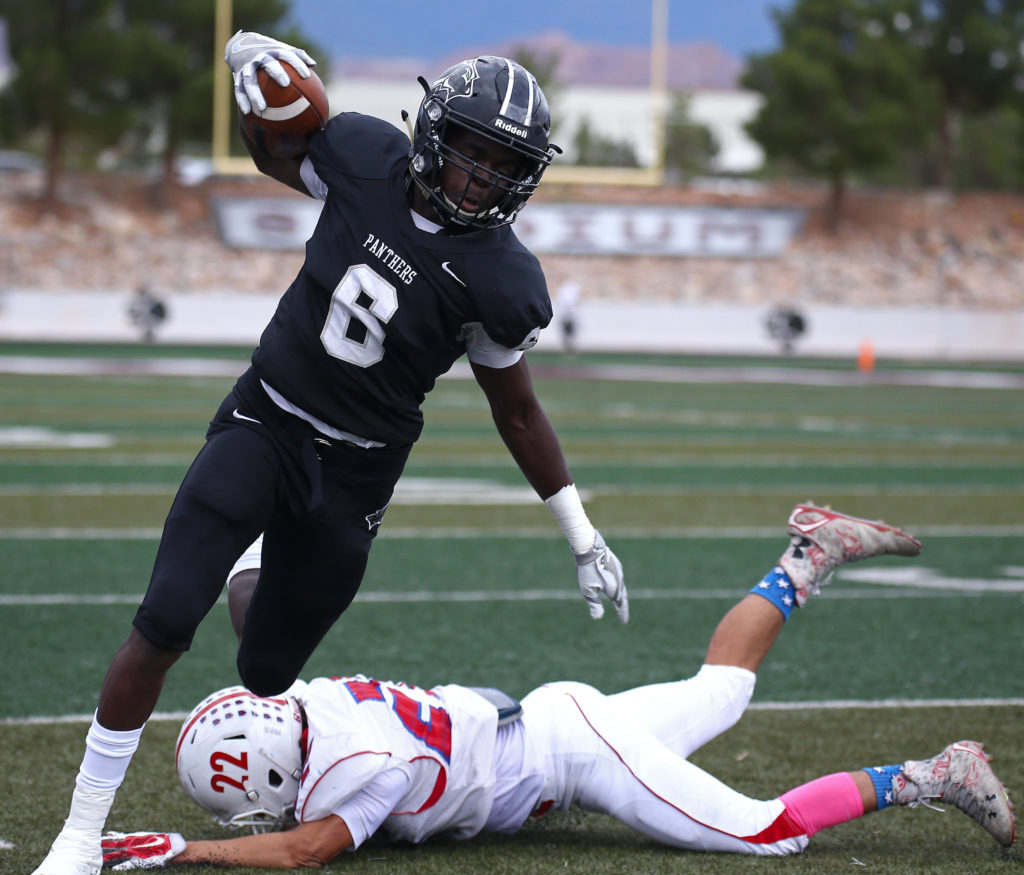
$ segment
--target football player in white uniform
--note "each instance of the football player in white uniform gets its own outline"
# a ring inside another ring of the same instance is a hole
[[[106,865],[123,870],[192,863],[285,868],[324,864],[346,849],[355,849],[379,829],[396,838],[418,843],[436,834],[465,839],[484,831],[515,833],[529,817],[573,805],[612,815],[650,838],[678,848],[769,855],[800,853],[818,831],[889,806],[948,802],[979,822],[1003,846],[1015,842],[1014,809],[979,742],[956,741],[932,758],[826,775],[769,800],[747,798],[691,763],[685,757],[739,720],[752,695],[756,672],[791,612],[827,582],[837,565],[884,554],[917,555],[921,544],[899,529],[808,505],[797,505],[789,520],[790,544],[774,568],[722,618],[709,643],[704,664],[695,677],[605,695],[583,683],[557,682],[533,690],[519,705],[495,692],[451,685],[425,689],[358,676],[299,682],[282,697],[260,699],[240,686],[220,690],[201,702],[184,722],[176,748],[177,770],[187,793],[226,826],[252,825],[257,834],[230,839],[188,842],[175,833],[109,833],[102,839]]]

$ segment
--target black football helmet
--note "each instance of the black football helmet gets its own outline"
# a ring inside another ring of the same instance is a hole
[[[533,75],[517,62],[494,56],[483,56],[461,62],[446,70],[430,85],[420,78],[425,94],[418,111],[410,154],[410,174],[445,225],[474,229],[491,228],[513,222],[518,212],[535,190],[543,172],[559,148],[549,145],[550,115],[545,97]],[[446,144],[453,125],[461,126],[512,151],[521,159],[520,168],[514,177],[486,171],[470,158]],[[473,178],[499,190],[500,194],[494,204],[474,212],[463,211],[442,190],[442,169],[446,161],[455,162]]]

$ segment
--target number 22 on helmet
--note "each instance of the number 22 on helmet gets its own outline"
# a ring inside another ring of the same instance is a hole
[[[297,702],[291,697],[260,698],[239,685],[216,691],[198,704],[185,720],[176,743],[176,766],[179,778],[187,794],[224,826],[234,828],[249,826],[256,832],[278,829],[293,821],[301,768],[302,714]]]

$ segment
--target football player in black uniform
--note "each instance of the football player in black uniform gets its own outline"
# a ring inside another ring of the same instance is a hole
[[[357,114],[343,113],[311,137],[306,155],[275,159],[250,140],[246,143],[260,171],[325,202],[300,272],[284,295],[245,372],[213,418],[204,446],[182,483],[165,524],[151,582],[129,634],[106,674],[67,822],[35,875],[97,875],[101,866],[99,833],[170,667],[190,645],[198,624],[220,596],[227,572],[249,543],[264,531],[261,573],[245,619],[237,662],[243,684],[261,697],[280,693],[293,682],[315,646],[356,595],[371,545],[423,419],[419,406],[439,375],[466,353],[502,438],[532,487],[544,499],[569,540],[581,591],[595,619],[603,615],[603,596],[626,623],[628,606],[621,564],[587,518],[552,427],[535,396],[524,355],[553,315],[541,268],[509,228],[553,157],[548,106],[534,76],[514,61],[490,56],[462,61],[425,87],[412,141],[390,123]],[[225,47],[241,114],[266,107],[255,73],[261,68],[284,86],[283,60],[307,77],[312,60],[304,51],[257,34],[240,32]]]

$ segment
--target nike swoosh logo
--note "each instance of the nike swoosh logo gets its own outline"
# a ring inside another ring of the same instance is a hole
[[[166,837],[159,835],[153,835],[147,839],[143,839],[132,845],[135,850],[143,851],[148,850],[155,850],[162,851],[167,848],[168,844]]]
[[[446,261],[441,264],[441,268],[460,284],[464,287],[466,287],[465,282],[461,279],[449,268],[450,262]]]
[[[237,419],[251,422],[262,425],[261,421],[244,415],[240,413],[236,407],[232,414]]]
[[[264,47],[269,48],[278,44],[276,40],[265,39],[262,41],[258,39],[250,41],[250,37],[245,37],[233,46],[230,53],[234,54],[243,51]]]

